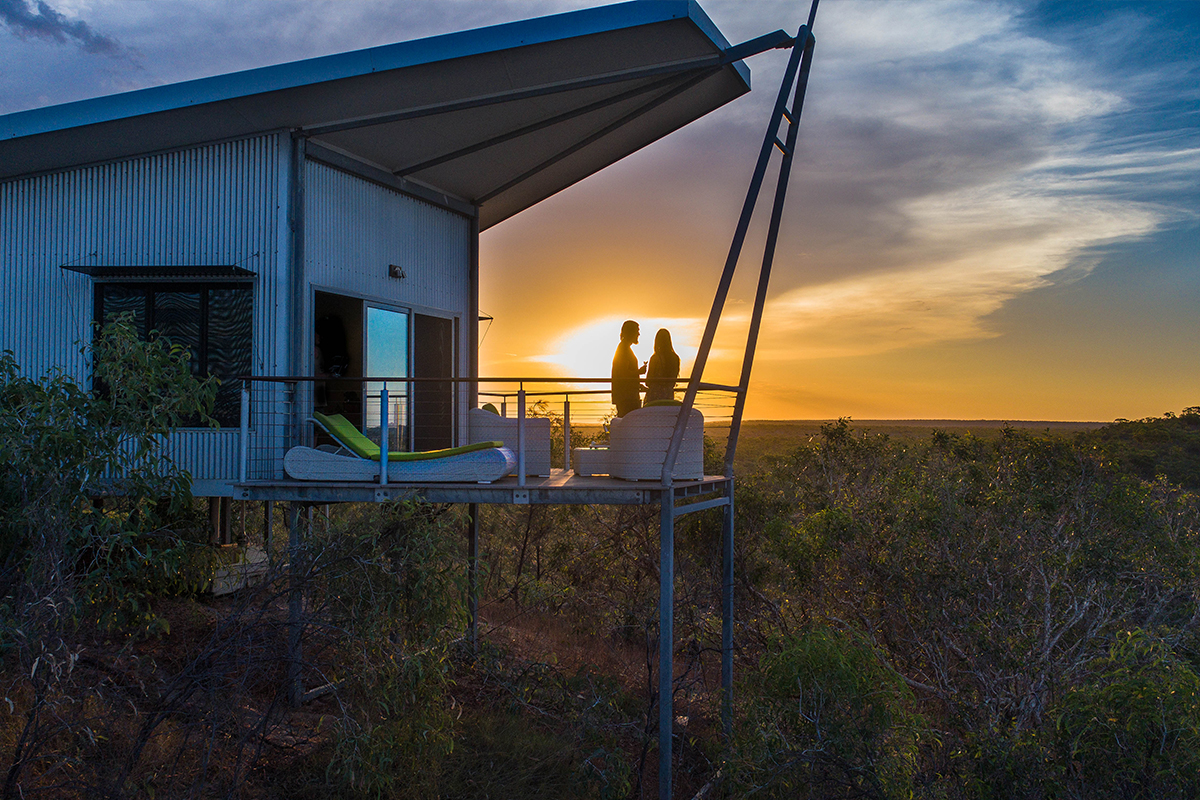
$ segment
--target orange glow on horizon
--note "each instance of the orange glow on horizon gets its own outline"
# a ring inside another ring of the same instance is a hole
[[[527,361],[552,367],[552,374],[564,377],[587,378],[605,378],[610,374],[612,358],[620,339],[620,329],[626,318],[609,315],[584,322],[563,333],[551,342],[548,352],[528,357]],[[640,365],[647,363],[653,352],[654,338],[660,328],[666,328],[671,332],[673,348],[681,360],[681,371],[684,375],[695,357],[703,325],[698,319],[636,318],[640,328],[639,342],[632,347]]]

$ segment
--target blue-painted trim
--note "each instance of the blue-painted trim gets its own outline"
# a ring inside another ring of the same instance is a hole
[[[637,0],[633,1],[314,58],[30,110],[0,116],[0,140],[21,137],[309,85],[524,46],[625,29],[675,19],[688,18],[722,50],[729,46],[727,41],[695,0]],[[749,85],[749,71],[739,62],[739,72]]]

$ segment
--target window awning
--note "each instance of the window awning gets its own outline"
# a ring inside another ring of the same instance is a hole
[[[61,265],[61,269],[76,272],[98,280],[118,281],[159,282],[208,280],[233,281],[249,281],[254,279],[255,273],[240,267],[231,265],[177,266],[110,266],[88,265]]]
[[[481,228],[490,227],[749,91],[749,71],[738,59],[751,53],[733,49],[696,3],[688,0],[641,0],[295,62],[35,110],[0,117],[0,178],[287,129],[320,145],[478,207]]]

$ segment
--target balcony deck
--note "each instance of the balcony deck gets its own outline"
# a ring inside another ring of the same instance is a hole
[[[577,476],[573,471],[554,469],[549,477],[527,477],[523,487],[514,475],[491,483],[395,483],[331,482],[280,480],[249,481],[235,485],[235,499],[264,500],[321,504],[339,502],[383,502],[399,499],[420,498],[431,502],[448,503],[562,505],[595,504],[622,505],[644,505],[661,503],[665,487],[660,481],[631,481],[607,477]],[[676,481],[670,488],[676,503],[689,498],[715,494],[726,496],[731,479],[721,476],[706,476],[700,480]]]

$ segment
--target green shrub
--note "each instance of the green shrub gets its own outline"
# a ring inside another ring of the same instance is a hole
[[[1070,689],[1054,711],[1058,750],[1056,762],[1062,771],[1061,781],[1072,795],[1098,798],[1196,797],[1200,790],[1200,677],[1194,667],[1175,654],[1169,645],[1146,631],[1136,630],[1120,634],[1107,655],[1094,661],[1092,678]]]
[[[1147,418],[1135,421],[1119,420],[1096,431],[1083,434],[1080,438],[1084,444],[1094,446],[1107,457],[1119,463],[1122,468],[1146,480],[1152,480],[1160,476],[1191,490],[1200,490],[1200,405],[1182,409],[1179,415],[1169,412],[1158,418]]]
[[[761,660],[759,673],[749,679],[754,685],[746,726],[739,738],[733,779],[738,792],[756,791],[770,797],[826,797],[834,786],[842,786],[845,796],[910,797],[921,740],[929,735],[925,720],[915,709],[913,694],[900,675],[885,662],[883,653],[861,634],[817,626],[777,642]]]
[[[453,749],[454,712],[449,701],[452,646],[461,636],[465,621],[463,577],[465,570],[445,508],[404,501],[383,506],[352,506],[336,518],[327,537],[312,544],[310,573],[313,577],[309,599],[315,615],[344,635],[337,648],[342,655],[329,677],[339,680],[342,694],[354,702],[340,720],[328,775],[334,783],[369,797],[434,797],[444,759]]]
[[[95,622],[107,628],[150,628],[156,622],[147,605],[155,592],[192,588],[202,581],[209,561],[178,523],[191,515],[190,480],[162,454],[161,441],[186,419],[207,418],[216,393],[217,380],[198,381],[191,375],[187,351],[160,338],[140,342],[128,317],[106,325],[86,351],[102,391],[90,392],[59,371],[36,379],[23,376],[10,351],[0,355],[0,592],[20,625],[22,616],[40,607],[62,623]]]

